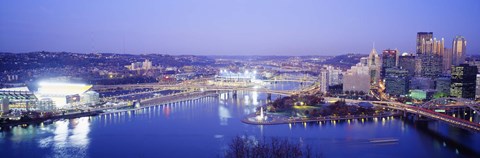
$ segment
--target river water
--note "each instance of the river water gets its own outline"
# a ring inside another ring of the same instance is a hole
[[[314,152],[324,157],[468,157],[480,157],[480,135],[433,121],[427,122],[415,122],[398,118],[377,119],[319,123],[274,125],[263,126],[243,124],[240,120],[246,115],[255,112],[256,107],[266,103],[267,94],[252,92],[238,92],[236,97],[231,93],[222,93],[215,97],[207,97],[175,104],[157,106],[135,111],[66,120],[59,120],[49,124],[31,125],[24,127],[19,126],[8,129],[3,129],[0,133],[0,157],[127,157],[222,157],[232,138],[236,136],[244,136],[254,139],[269,139],[273,137],[286,138],[293,142],[312,146]],[[290,89],[299,87],[296,83],[269,85],[274,89]],[[399,141],[386,143],[375,143],[370,141],[378,139],[395,139]]]

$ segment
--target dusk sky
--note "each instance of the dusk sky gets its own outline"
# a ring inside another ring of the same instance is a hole
[[[363,0],[348,1],[338,0],[325,1],[321,0],[175,0],[153,1],[120,1],[116,0],[100,1],[29,0],[25,1],[11,0],[1,0],[0,5],[0,52],[62,51],[82,53],[129,53],[136,54],[145,53],[211,55],[334,55],[348,53],[367,53],[371,50],[373,41],[378,51],[388,48],[397,48],[402,52],[414,52],[416,33],[420,31],[434,32],[436,38],[445,38],[447,48],[451,48],[452,39],[457,35],[463,35],[467,40],[467,54],[480,54],[480,0],[403,0],[399,1]]]

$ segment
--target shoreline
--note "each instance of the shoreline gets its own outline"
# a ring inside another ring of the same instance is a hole
[[[65,119],[70,119],[83,117],[90,116],[96,116],[102,113],[101,111],[91,111],[87,112],[75,113],[72,114],[58,115],[46,118],[38,118],[30,120],[24,121],[14,121],[6,123],[0,123],[0,127],[5,127],[16,126],[26,124],[28,125],[42,123],[48,120],[52,120],[52,121],[56,120]]]
[[[123,109],[112,111],[105,111],[99,114],[100,115],[105,115],[115,113],[125,112],[138,110],[151,107],[153,106],[157,106],[171,103],[184,101],[189,100],[193,100],[209,96],[214,96],[215,93],[201,92],[205,94],[188,94],[185,98],[185,95],[181,97],[178,100],[177,98],[168,100],[163,100],[163,103],[158,103],[152,102],[152,100],[145,101],[140,103],[143,104],[144,103],[148,105],[141,105],[140,107],[135,108]],[[195,95],[197,96],[192,96],[188,97],[188,95]],[[161,98],[157,98],[155,99],[159,99]],[[148,104],[149,103],[151,104]]]
[[[253,125],[274,125],[302,123],[330,121],[339,121],[344,120],[359,119],[380,118],[395,116],[397,115],[396,113],[386,114],[387,115],[367,116],[360,116],[348,117],[328,118],[319,118],[299,119],[291,119],[287,117],[283,116],[279,117],[275,117],[270,114],[271,115],[266,115],[273,119],[272,121],[268,121],[264,122],[250,120],[250,119],[254,119],[257,115],[254,113],[248,115],[241,120],[242,123]]]
[[[110,107],[103,109],[94,110],[85,112],[74,113],[62,115],[56,115],[51,117],[45,118],[39,118],[23,121],[13,121],[5,123],[0,123],[0,127],[4,128],[9,127],[27,124],[27,125],[38,124],[42,123],[48,120],[56,121],[62,119],[71,119],[84,117],[88,116],[92,116],[103,115],[122,112],[132,111],[146,108],[159,105],[188,100],[193,100],[209,96],[213,96],[216,92],[211,93],[211,91],[204,92],[200,92],[189,94],[184,94],[176,96],[167,96],[169,97],[174,97],[169,99],[161,98],[155,98],[151,100],[143,101],[139,102],[142,104],[144,103],[147,104],[136,108],[125,108],[130,106]],[[112,111],[105,111],[107,110],[114,110]],[[156,103],[157,101],[158,99],[158,103]]]

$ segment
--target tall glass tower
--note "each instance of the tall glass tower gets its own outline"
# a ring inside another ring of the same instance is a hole
[[[416,53],[419,54],[431,54],[433,53],[434,45],[433,36],[433,32],[419,32],[417,33],[416,46]]]
[[[463,36],[455,36],[457,37],[453,40],[452,53],[452,64],[456,66],[457,66],[465,62],[466,46],[467,42]]]

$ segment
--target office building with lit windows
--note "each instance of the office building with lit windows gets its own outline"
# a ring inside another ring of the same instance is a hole
[[[476,66],[471,66],[467,64],[461,64],[458,66],[454,66],[452,67],[451,78],[451,84],[450,95],[454,97],[462,98],[473,99],[475,98],[477,73],[478,71]]]
[[[388,49],[383,51],[381,56],[382,60],[381,77],[384,78],[385,78],[386,74],[386,69],[391,68],[393,68],[397,66],[397,62],[398,52],[399,51],[395,50]]]

